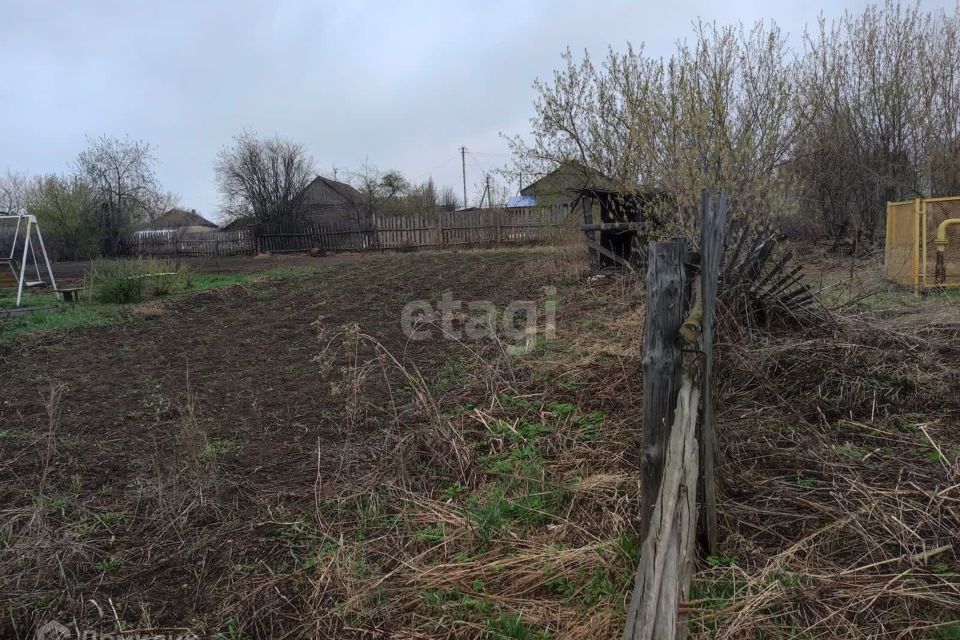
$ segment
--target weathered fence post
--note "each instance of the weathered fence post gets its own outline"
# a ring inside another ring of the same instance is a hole
[[[699,493],[702,506],[699,525],[701,546],[710,554],[715,554],[717,545],[716,480],[715,462],[717,451],[712,377],[713,355],[714,317],[720,271],[725,249],[724,241],[727,215],[729,210],[729,200],[724,194],[712,200],[705,190],[701,198],[702,217],[701,222],[701,254],[700,269],[702,316],[702,327],[700,339],[700,349],[703,355],[703,415],[700,441],[702,470],[699,486]]]
[[[699,451],[696,446],[695,431],[699,400],[699,383],[682,369],[683,356],[678,339],[689,307],[689,276],[685,263],[688,254],[686,241],[650,244],[648,255],[646,332],[645,336],[643,449],[641,475],[641,555],[623,636],[624,640],[674,639],[685,629],[678,621],[680,586],[688,582],[696,520],[696,493]]]
[[[644,378],[643,450],[641,461],[641,540],[647,536],[654,505],[658,495],[663,468],[665,446],[672,423],[679,380],[681,351],[676,337],[684,320],[689,302],[687,277],[683,263],[687,248],[686,242],[650,243],[648,253],[646,325],[643,362]]]
[[[599,241],[599,234],[591,231],[584,231],[588,240],[588,265],[591,271],[599,270],[600,262],[600,255],[590,244],[589,240]],[[592,214],[593,204],[593,198],[589,196],[581,196],[581,204],[583,211],[584,225],[589,225],[593,224],[593,218]],[[653,250],[651,244],[651,251]]]
[[[712,201],[704,192],[701,203],[701,256],[689,253],[685,242],[650,243],[647,279],[647,313],[644,364],[644,413],[641,482],[641,555],[623,635],[624,640],[673,640],[686,637],[686,616],[679,611],[680,602],[687,596],[695,562],[695,540],[698,532],[705,548],[711,553],[716,546],[716,502],[714,476],[715,443],[712,388],[712,354],[714,311],[723,248],[724,229],[728,205],[724,195]],[[701,388],[704,388],[704,423],[698,428]],[[694,268],[698,271],[691,289],[690,284]],[[698,494],[704,508],[698,510]]]

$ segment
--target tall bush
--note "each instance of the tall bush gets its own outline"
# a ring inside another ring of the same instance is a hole
[[[794,228],[816,224],[823,236],[870,243],[882,236],[886,200],[960,194],[960,11],[927,10],[889,0],[831,22],[821,21],[804,36],[802,48],[791,49],[776,24],[758,23],[750,27],[697,23],[691,42],[681,41],[673,55],[659,59],[629,45],[623,53],[611,49],[601,63],[565,52],[561,69],[549,81],[538,81],[531,135],[509,140],[516,159],[515,171],[527,176],[546,173],[565,161],[575,160],[618,181],[625,188],[651,189],[669,193],[667,213],[677,232],[694,234],[700,190],[706,188],[725,191],[733,197],[737,215],[762,216],[766,223],[789,217]]]

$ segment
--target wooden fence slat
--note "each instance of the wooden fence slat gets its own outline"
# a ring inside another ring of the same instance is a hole
[[[648,299],[644,353],[643,449],[641,471],[642,502],[641,517],[641,540],[646,538],[658,493],[663,468],[665,435],[673,421],[674,404],[679,382],[680,349],[675,338],[685,318],[688,302],[686,291],[688,283],[684,282],[683,258],[686,251],[686,243],[682,242],[650,243],[648,255],[647,287]]]
[[[724,253],[724,241],[726,221],[730,206],[727,198],[724,194],[713,200],[706,191],[702,194],[701,249],[700,279],[701,287],[702,315],[700,345],[703,356],[703,388],[702,392],[703,418],[701,427],[700,452],[702,471],[700,475],[699,492],[702,497],[703,508],[699,516],[699,527],[701,544],[708,554],[715,554],[717,546],[717,507],[715,461],[718,454],[712,381],[714,321],[715,307],[719,283],[719,276]]]

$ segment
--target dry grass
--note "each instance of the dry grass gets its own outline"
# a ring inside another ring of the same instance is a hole
[[[958,532],[960,528],[960,469],[957,465],[960,443],[956,428],[959,407],[958,349],[864,324],[861,319],[831,335],[769,336],[749,344],[722,345],[720,433],[723,449],[721,473],[726,490],[719,509],[728,532],[722,557],[700,575],[693,607],[700,629],[722,638],[794,637],[799,638],[947,638],[957,631],[960,591]]]
[[[210,437],[189,393],[157,408],[158,424],[175,421],[178,456],[160,450],[122,516],[91,512],[78,519],[62,487],[54,494],[41,483],[36,504],[3,512],[0,591],[16,595],[9,608],[76,618],[101,629],[160,628],[171,622],[170,603],[191,601],[205,616],[188,622],[192,630],[225,638],[611,638],[619,635],[637,557],[643,296],[634,277],[585,278],[582,257],[572,250],[538,253],[522,275],[544,285],[560,282],[558,335],[522,356],[511,355],[507,343],[456,344],[432,371],[418,367],[415,344],[392,350],[364,327],[317,324],[316,384],[337,399],[338,440],[302,453],[317,463],[312,484],[285,482],[280,469],[274,486],[255,486],[223,474],[221,442]],[[702,559],[687,609],[696,638],[957,638],[960,604],[960,350],[947,339],[952,328],[889,331],[885,318],[859,308],[828,332],[734,331],[727,320],[717,358],[718,424],[721,448],[721,554]],[[127,584],[153,585],[120,605],[100,593]],[[150,582],[152,572],[176,566],[176,582]],[[109,540],[122,532],[139,547],[118,550]],[[51,466],[58,458],[55,436],[41,446]],[[49,432],[56,434],[57,395],[50,394]]]
[[[404,472],[380,474],[348,498],[318,508],[319,525],[335,549],[318,584],[324,597],[314,601],[311,632],[393,633],[400,637],[591,638],[618,635],[637,551],[639,331],[643,319],[634,280],[615,278],[574,286],[558,341],[511,367],[521,387],[481,396],[485,404],[450,416],[436,409],[451,400],[417,398],[436,430],[428,431],[430,444],[397,457]],[[958,415],[957,351],[917,337],[888,331],[859,317],[832,332],[801,336],[752,332],[722,344],[719,371],[723,490],[721,555],[704,559],[687,608],[696,636],[725,638],[950,638],[955,631],[960,595],[957,534],[960,529],[960,439],[951,427]],[[603,415],[601,432],[584,442],[577,434],[577,420],[597,412]],[[491,529],[487,508],[503,499],[521,505]],[[523,501],[542,496],[557,498],[529,509]],[[498,368],[497,359],[477,367],[478,372]],[[531,434],[529,424],[547,427]]]

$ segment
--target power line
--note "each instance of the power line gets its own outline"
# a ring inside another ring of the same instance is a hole
[[[441,162],[435,165],[415,176],[411,178],[413,181],[417,181],[432,174],[434,170],[435,170],[459,158],[459,154],[455,155],[447,158]]]
[[[470,152],[470,157],[472,161],[482,173],[486,173],[486,169],[481,165],[472,152]]]
[[[469,151],[473,155],[480,155],[503,156],[512,156],[513,154],[506,152],[489,152]]]

